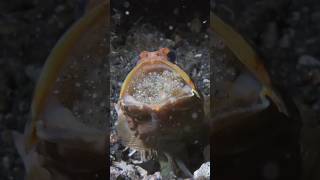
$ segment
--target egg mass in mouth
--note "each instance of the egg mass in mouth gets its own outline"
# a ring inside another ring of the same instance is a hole
[[[180,94],[185,84],[182,79],[177,73],[167,70],[165,70],[161,72],[155,72],[143,73],[142,77],[140,78],[135,79],[134,83],[132,85],[133,92],[132,95],[137,101],[148,104],[158,104],[166,100],[175,95]]]
[[[171,151],[171,146],[168,148],[168,142],[175,142],[179,141],[184,142],[189,136],[197,132],[183,133],[176,129],[191,124],[195,127],[203,119],[203,101],[202,96],[198,93],[197,88],[188,75],[179,67],[175,64],[168,61],[167,53],[171,51],[167,48],[163,48],[158,51],[150,52],[145,51],[141,53],[138,63],[127,76],[122,86],[119,100],[116,106],[117,107],[118,119],[119,124],[117,128],[119,134],[125,144],[134,148],[139,147],[138,149],[145,147],[150,148],[161,149],[167,151]],[[197,112],[197,117],[193,118],[192,113]]]

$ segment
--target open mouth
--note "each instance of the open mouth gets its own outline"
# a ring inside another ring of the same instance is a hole
[[[130,99],[130,104],[140,105],[147,106],[154,110],[159,109],[167,104],[173,104],[179,100],[194,96],[196,91],[193,83],[187,74],[181,70],[178,66],[169,62],[159,61],[151,61],[142,63],[132,71],[125,81],[123,87],[121,95],[124,99],[124,101]]]
[[[143,73],[141,77],[136,78],[132,84],[132,94],[133,98],[140,102],[147,104],[160,104],[172,97],[178,96],[187,93],[184,87],[186,85],[182,78],[176,73],[168,70],[165,70],[160,72],[153,72]]]

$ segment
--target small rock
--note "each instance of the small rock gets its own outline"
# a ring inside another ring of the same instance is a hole
[[[203,83],[210,83],[210,80],[208,79],[203,79]]]
[[[148,172],[144,169],[138,166],[135,166],[135,167],[139,173],[141,177],[142,176],[143,177],[147,176]]]
[[[312,56],[308,55],[303,55],[298,59],[298,63],[299,65],[308,66],[320,66],[320,61]]]
[[[161,172],[156,172],[152,175],[149,175],[144,177],[143,180],[161,180],[162,178],[161,174],[159,173]]]
[[[194,179],[198,179],[209,180],[210,178],[210,162],[205,162],[207,163],[202,164],[200,168],[194,172]]]
[[[117,143],[119,138],[118,137],[116,133],[112,132],[110,135],[110,143],[113,144]]]
[[[110,166],[110,179],[113,180],[117,179],[121,174],[121,171],[119,169],[112,166]]]
[[[141,179],[140,177],[144,175],[144,176],[146,175],[146,171],[145,170],[143,171],[141,167],[135,166],[131,164],[127,164],[126,162],[122,161],[120,162],[113,162],[113,164],[115,167],[120,169],[121,175],[128,177],[131,179]],[[120,174],[118,172],[113,172],[114,175]],[[114,171],[114,169],[112,170]],[[140,174],[141,173],[143,174]]]
[[[28,77],[29,78],[34,82],[36,82],[38,78],[40,75],[42,68],[38,66],[33,65],[29,65],[25,68],[25,72]]]
[[[128,157],[132,157],[137,151],[138,150],[130,149],[129,152]]]
[[[202,57],[202,54],[197,54],[193,57],[198,58]]]

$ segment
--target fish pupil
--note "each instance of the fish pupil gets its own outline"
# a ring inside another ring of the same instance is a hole
[[[170,51],[167,55],[169,61],[175,63],[176,59],[176,53],[172,51]]]

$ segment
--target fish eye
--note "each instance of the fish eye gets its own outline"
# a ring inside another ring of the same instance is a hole
[[[176,53],[174,51],[170,51],[167,55],[169,61],[174,63],[176,60]]]

